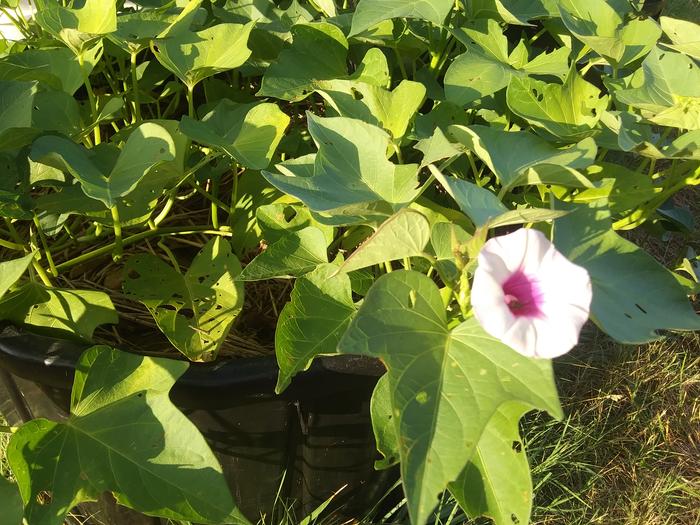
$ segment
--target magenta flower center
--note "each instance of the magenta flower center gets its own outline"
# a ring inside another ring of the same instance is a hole
[[[536,317],[541,314],[542,295],[538,287],[537,281],[518,270],[507,278],[502,287],[506,304],[509,308],[512,314],[516,316]]]

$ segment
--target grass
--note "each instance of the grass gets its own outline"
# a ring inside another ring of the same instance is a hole
[[[548,525],[618,524],[623,525],[700,525],[700,335],[690,334],[683,336],[674,336],[663,342],[638,347],[626,347],[599,340],[580,346],[557,367],[561,395],[567,418],[562,422],[555,422],[543,416],[536,416],[524,424],[525,437],[531,462],[536,495],[533,523]]]

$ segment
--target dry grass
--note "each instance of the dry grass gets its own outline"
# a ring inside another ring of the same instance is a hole
[[[624,347],[602,340],[580,347],[557,366],[561,395],[567,418],[562,422],[554,422],[538,415],[525,424],[525,435],[532,464],[536,498],[533,522],[543,525],[581,525],[585,524],[626,525],[696,525],[700,523],[700,335],[673,336],[663,342],[637,347]]]

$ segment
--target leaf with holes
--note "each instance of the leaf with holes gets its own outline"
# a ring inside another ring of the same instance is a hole
[[[586,206],[568,206],[557,202],[557,208],[570,209],[571,213],[556,222],[554,229],[554,241],[557,248],[573,262],[586,268],[590,275],[593,287],[593,298],[591,306],[591,317],[602,330],[620,342],[636,344],[648,342],[659,338],[658,330],[700,330],[700,315],[696,314],[687,297],[685,290],[673,274],[633,243],[621,237],[611,229],[610,213],[604,199],[599,199]]]
[[[494,525],[529,524],[532,502],[532,483],[529,465],[520,436],[519,427],[519,420],[531,407],[515,402],[501,405],[487,424],[472,458],[457,480],[449,485],[450,492],[469,516],[474,519],[485,515],[493,520]]]
[[[183,31],[167,37],[155,40],[152,45],[155,56],[162,65],[177,76],[191,90],[202,80],[213,75],[239,67],[250,57],[251,51],[247,46],[247,42],[254,23],[250,22],[246,25],[226,23],[213,26],[198,32]]]
[[[700,25],[690,21],[663,16],[659,19],[663,32],[671,39],[672,44],[664,43],[660,44],[667,47],[690,56],[700,61]]]
[[[227,99],[223,99],[208,113],[200,121],[184,116],[179,129],[192,140],[224,152],[245,167],[258,170],[267,168],[290,120],[275,104],[268,103],[252,104],[237,104]]]
[[[601,96],[601,92],[597,87],[583,79],[572,65],[569,75],[563,85],[544,82],[527,77],[512,77],[506,92],[508,107],[517,115],[524,119],[534,127],[566,142],[577,142],[596,133],[596,129],[602,113],[606,110],[609,100],[607,95]]]
[[[691,130],[700,130],[700,67],[689,57],[680,53],[655,48],[646,58],[635,76],[641,76],[642,86],[616,90],[615,98],[622,103],[637,108],[645,119],[655,124]]]
[[[346,274],[338,274],[337,265],[325,264],[297,280],[293,289],[290,302],[285,305],[279,317],[275,334],[275,349],[279,370],[276,392],[280,394],[289,384],[293,376],[309,367],[315,355],[336,354],[336,347],[356,311],[353,301],[350,280]]]
[[[33,144],[30,157],[33,161],[42,163],[68,172],[79,181],[83,190],[88,197],[101,201],[107,208],[111,208],[117,204],[119,198],[130,193],[142,178],[160,163],[175,160],[175,145],[171,135],[163,126],[150,122],[142,124],[133,130],[116,158],[105,167],[105,161],[100,158],[98,147],[91,151],[65,138],[47,135],[39,138]]]
[[[104,491],[110,491],[119,503],[152,516],[210,524],[227,523],[244,524],[248,523],[235,507],[219,463],[197,428],[170,401],[168,394],[175,382],[188,368],[185,362],[121,352],[106,346],[94,346],[83,353],[77,365],[71,400],[70,416],[62,423],[38,418],[22,426],[11,438],[7,454],[22,496],[26,521],[38,525],[61,525],[69,511],[78,503],[97,500]]]
[[[297,231],[289,231],[246,265],[239,278],[242,281],[253,281],[277,278],[287,278],[301,276],[313,270],[320,265],[328,262],[327,255],[327,241],[323,231],[310,225]]]
[[[390,261],[423,255],[430,238],[430,223],[424,215],[417,211],[408,208],[401,210],[381,224],[374,233],[355,250],[340,267],[340,272],[348,273],[355,270]]]
[[[321,118],[307,112],[309,131],[318,148],[316,156],[307,156],[276,166],[281,173],[262,172],[266,179],[281,191],[299,199],[312,210],[332,216],[344,216],[344,209],[351,208],[347,215],[366,213],[365,217],[383,218],[411,202],[418,192],[417,165],[395,165],[387,159],[387,149],[391,139],[382,129],[358,120],[342,117]],[[385,205],[381,215],[376,212],[376,205]],[[348,218],[347,223],[353,222],[354,218]]]
[[[188,270],[184,274],[151,254],[141,254],[130,257],[124,268],[125,281],[123,287],[126,294],[143,303],[154,318],[159,328],[176,348],[192,361],[211,361],[215,358],[243,304],[243,285],[238,279],[241,264],[231,250],[229,242],[217,236],[208,242],[195,257]]]
[[[33,331],[55,336],[91,340],[94,330],[102,324],[118,324],[118,317],[111,300],[107,294],[98,291],[54,288],[50,288],[34,282],[29,282],[17,290],[6,295],[0,301],[0,319],[31,327]]]
[[[561,416],[561,411],[549,361],[525,358],[486,334],[473,317],[450,330],[439,289],[430,278],[414,271],[402,270],[383,275],[373,285],[338,347],[341,353],[369,355],[381,359],[387,367],[394,429],[398,437],[402,479],[411,521],[417,524],[425,523],[437,502],[437,496],[456,480],[471,458],[488,423],[503,403],[514,401]]]

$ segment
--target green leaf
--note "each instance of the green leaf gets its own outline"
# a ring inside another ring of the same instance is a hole
[[[319,223],[305,206],[298,204],[290,204],[280,202],[259,206],[256,211],[256,219],[261,231],[262,236],[267,244],[272,244],[286,236],[289,232],[298,231],[307,227],[312,226],[322,231],[328,244],[332,243],[334,236],[334,231],[333,227]]]
[[[263,169],[268,166],[290,120],[275,104],[268,103],[252,104],[237,104],[227,99],[223,99],[200,121],[184,116],[180,125],[180,130],[194,141],[223,151],[245,167],[258,170]]]
[[[149,515],[208,524],[230,523],[241,524],[248,523],[235,507],[218,461],[197,429],[170,401],[168,394],[175,382],[188,368],[185,362],[126,353],[104,346],[94,346],[83,353],[77,366],[72,395],[70,417],[61,423],[38,418],[24,425],[12,436],[8,449],[8,457],[25,504],[25,519],[34,525],[61,525],[68,512],[78,503],[96,500],[105,491],[112,492],[119,503]]]
[[[252,260],[244,269],[239,277],[240,281],[254,281],[275,278],[287,278],[301,276],[313,270],[318,266],[328,262],[326,249],[327,245],[324,233],[316,227],[310,226],[299,230],[290,232],[268,247],[259,255]]]
[[[239,261],[231,251],[228,241],[216,237],[208,242],[198,253],[190,266],[184,274],[167,264],[159,258],[149,254],[140,254],[130,257],[124,268],[125,281],[123,286],[125,293],[142,302],[154,318],[159,328],[176,348],[192,361],[209,361],[214,360],[233,323],[243,306],[243,285],[236,279],[241,270]]]
[[[0,79],[7,80],[36,80],[45,85],[57,89],[61,89],[71,96],[84,84],[84,76],[89,75],[102,55],[103,46],[97,45],[83,53],[83,68],[81,69],[79,61],[75,54],[68,48],[53,48],[25,49],[20,53],[15,53],[3,58],[0,62]]]
[[[115,32],[109,35],[109,39],[116,44],[126,52],[135,54],[148,47],[151,40],[158,37],[163,38],[187,31],[201,4],[201,0],[191,0],[186,3],[184,8],[177,12],[169,10],[151,10],[145,9],[120,15],[117,20],[117,28]]]
[[[447,176],[437,170],[431,170],[431,172],[449,195],[453,198],[460,208],[472,221],[477,227],[487,224],[492,218],[501,215],[509,210],[493,192],[485,188],[480,187],[472,183],[453,176]]]
[[[0,262],[0,298],[19,280],[34,259],[35,253],[33,252],[20,258],[15,259],[2,262]]]
[[[440,27],[455,3],[450,0],[360,0],[353,15],[350,37],[359,34],[385,20],[402,17],[426,20]]]
[[[471,458],[489,421],[503,403],[517,401],[530,407],[545,409],[557,417],[561,414],[550,362],[525,358],[486,334],[473,317],[450,331],[440,291],[430,278],[417,272],[400,270],[381,276],[371,289],[339,345],[340,353],[369,355],[380,359],[387,365],[392,418],[399,443],[402,479],[412,523],[425,523],[437,501],[437,496],[456,479]]]
[[[503,187],[511,187],[517,183],[521,174],[531,167],[543,164],[555,164],[572,168],[584,168],[594,163],[597,151],[596,142],[591,138],[587,138],[570,147],[557,147],[532,133],[526,132],[508,132],[489,127],[474,125],[476,126],[450,126],[449,133],[452,137],[478,156],[499,179]]]
[[[530,520],[532,501],[532,483],[530,473],[530,468],[520,436],[518,421],[529,408],[518,403],[508,403],[500,406],[489,421],[480,439],[473,457],[456,481],[449,485],[449,490],[468,515],[474,519],[480,516],[489,516],[496,525],[512,525],[516,523],[527,524]]]
[[[663,31],[669,38],[673,44],[661,43],[664,46],[686,54],[700,61],[700,25],[690,21],[672,18],[663,15],[660,19],[661,27]]]
[[[401,210],[381,224],[374,233],[355,250],[340,267],[340,272],[347,273],[362,268],[404,258],[422,256],[430,238],[430,224],[424,215],[417,211],[407,208]]]
[[[279,370],[276,392],[280,394],[289,384],[293,376],[302,371],[308,369],[315,355],[335,354],[337,345],[355,313],[349,276],[338,273],[337,265],[323,264],[310,273],[298,279],[292,292],[290,302],[285,305],[279,317],[275,334],[275,348]]]
[[[661,35],[661,29],[656,21],[650,18],[634,18],[630,20],[625,20],[630,12],[619,12],[616,6],[605,0],[566,0],[559,4],[561,18],[567,29],[578,39],[604,58],[612,65],[616,67],[624,67],[649,53],[654,47]]]
[[[266,179],[281,191],[295,197],[305,203],[312,211],[343,216],[342,209],[350,207],[349,215],[366,212],[368,217],[384,217],[410,203],[417,194],[417,165],[395,165],[387,159],[387,150],[390,140],[386,132],[377,127],[358,120],[342,117],[321,118],[307,112],[309,131],[318,148],[318,154],[276,165],[280,173],[262,172]],[[374,207],[378,204],[384,204],[389,213],[384,210],[378,215]]]
[[[73,9],[64,7],[52,0],[48,0],[51,5],[37,10],[35,17],[36,22],[45,30],[62,41],[78,56],[84,52],[103,36],[115,31],[117,27],[116,0],[85,0],[81,8]]]
[[[599,199],[586,206],[575,206],[570,214],[556,222],[554,228],[554,241],[557,248],[573,262],[582,266],[588,270],[593,286],[593,299],[591,307],[591,318],[608,334],[620,342],[638,344],[654,340],[659,338],[658,330],[700,330],[700,319],[688,301],[685,289],[678,282],[673,274],[633,243],[622,238],[611,229],[610,215],[604,199]],[[564,204],[557,204],[557,208],[572,209]]]
[[[527,77],[512,77],[507,90],[507,102],[510,109],[533,126],[547,132],[555,137],[570,142],[579,141],[594,134],[601,115],[607,108],[609,96],[600,96],[601,92],[597,87],[589,83],[580,76],[573,66],[564,84],[550,84]]]
[[[493,19],[476,21],[472,26],[456,29],[454,34],[466,45],[466,51],[452,62],[445,75],[445,94],[448,101],[465,106],[476,100],[494,93],[508,86],[512,76],[525,76],[529,74],[550,75],[565,78],[569,69],[568,58],[569,50],[563,47],[549,53],[543,53],[528,62],[528,53],[522,41],[509,56],[508,51],[508,41],[499,24]]]
[[[79,181],[84,192],[88,197],[101,201],[107,208],[111,208],[117,204],[119,198],[131,192],[142,178],[154,168],[158,163],[175,160],[175,146],[171,134],[163,127],[154,123],[147,122],[134,129],[129,136],[115,163],[107,173],[103,172],[103,163],[96,164],[99,158],[94,151],[89,151],[77,144],[64,138],[55,136],[42,136],[34,142],[30,155],[31,160],[67,171]]]
[[[508,24],[519,25],[533,25],[527,22],[533,19],[549,18],[558,16],[557,3],[555,0],[472,0],[471,7],[474,16],[480,18],[492,18],[502,20]]]
[[[397,143],[404,137],[413,118],[425,101],[426,89],[423,84],[403,79],[394,90],[390,91],[382,87],[355,81],[337,79],[329,81],[318,81],[316,90],[326,99],[328,105],[334,109],[340,116],[358,119],[380,126],[390,133],[393,140]]]
[[[615,92],[615,98],[620,102],[639,109],[642,116],[649,121],[659,125],[694,130],[700,129],[700,68],[691,58],[682,54],[655,48],[643,62],[641,71],[643,80],[641,87],[631,87],[627,89],[620,89]]]
[[[177,76],[191,90],[202,80],[218,73],[236,68],[244,64],[251,54],[250,49],[246,46],[254,21],[244,25],[227,23],[216,25],[198,32],[192,32],[184,31],[165,38],[155,40],[152,45],[155,56],[162,65]]]
[[[3,508],[1,519],[3,525],[21,525],[23,520],[23,502],[16,484],[0,476],[0,508]]]
[[[11,150],[21,147],[31,142],[36,134],[32,129],[33,102],[37,92],[37,82],[0,81],[0,151]]]
[[[102,324],[118,324],[118,317],[111,300],[107,294],[97,291],[54,288],[49,288],[37,283],[31,282],[0,299],[0,319],[29,326],[35,331],[59,336],[91,340],[94,330]]]
[[[292,29],[292,45],[280,53],[278,59],[265,72],[258,96],[271,97],[292,101],[301,100],[314,91],[316,82],[322,80],[330,80],[347,76],[347,61],[348,43],[343,33],[337,26],[324,22],[296,24]],[[323,52],[319,53],[320,48]]]

